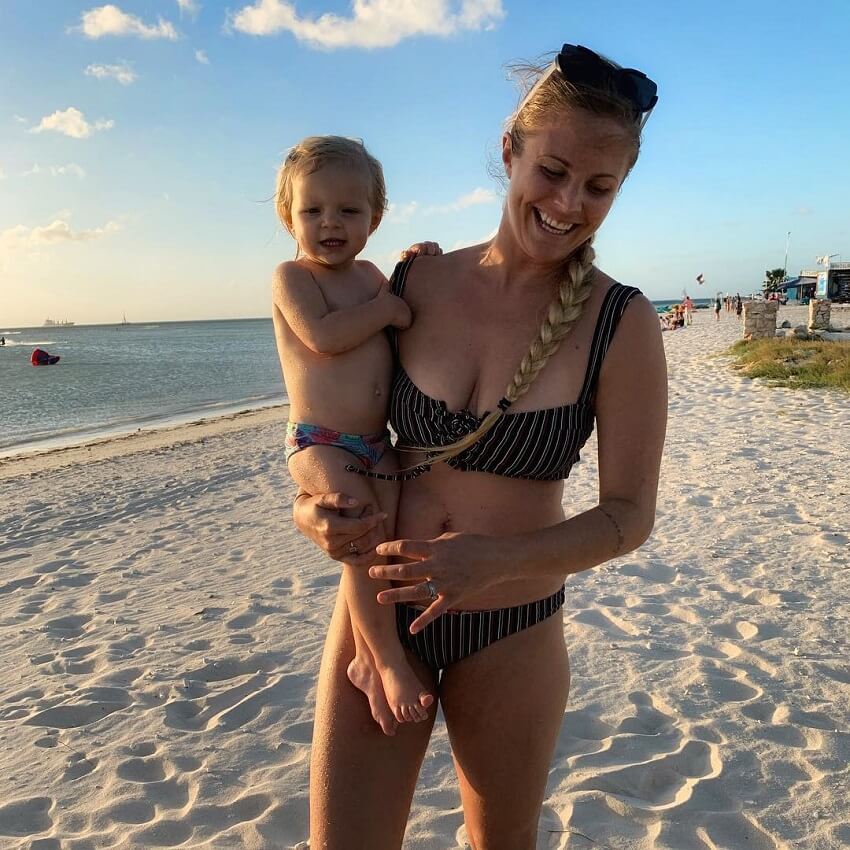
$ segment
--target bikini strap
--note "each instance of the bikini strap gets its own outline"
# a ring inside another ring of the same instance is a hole
[[[389,281],[390,291],[395,295],[403,298],[407,275],[411,266],[417,255],[414,254],[399,262],[395,267]]]
[[[641,293],[637,288],[617,283],[611,286],[605,296],[599,314],[591,343],[589,358],[583,386],[579,398],[579,404],[589,404],[595,392],[604,359],[619,322],[625,309],[633,297]]]
[[[397,263],[389,280],[389,287],[392,294],[403,298],[404,289],[406,284],[406,280],[409,269],[417,255],[412,255],[407,258]],[[395,328],[388,326],[385,330],[387,337],[389,341],[395,362],[398,363],[399,354],[397,332]]]

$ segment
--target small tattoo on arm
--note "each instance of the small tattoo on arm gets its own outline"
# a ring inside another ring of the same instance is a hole
[[[602,506],[596,506],[608,519],[615,528],[617,535],[617,544],[614,550],[614,556],[618,555],[624,547],[625,542],[623,533],[617,520]]]

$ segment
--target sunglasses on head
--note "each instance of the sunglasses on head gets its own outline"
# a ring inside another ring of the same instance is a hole
[[[658,100],[656,83],[639,70],[628,68],[616,68],[593,51],[580,45],[564,44],[555,61],[555,65],[566,80],[578,85],[605,90],[611,90],[634,106],[636,120],[642,127]]]

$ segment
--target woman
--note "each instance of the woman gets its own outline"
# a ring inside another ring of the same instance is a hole
[[[526,850],[535,847],[538,817],[570,684],[561,610],[566,577],[633,550],[646,540],[653,526],[659,469],[666,419],[666,373],[658,319],[649,300],[594,268],[591,241],[638,156],[640,130],[656,100],[655,85],[639,72],[622,69],[585,48],[566,44],[551,67],[542,71],[509,121],[501,155],[509,183],[501,224],[492,242],[437,257],[410,258],[399,265],[391,283],[416,316],[412,327],[398,336],[398,363],[390,402],[391,422],[401,443],[430,450],[410,456],[394,541],[380,543],[377,552],[396,558],[396,565],[370,568],[370,575],[403,582],[378,599],[396,607],[400,638],[422,683],[439,697],[453,749],[469,839],[475,850]],[[417,776],[435,719],[400,725],[394,737],[383,735],[373,719],[386,709],[368,658],[356,658],[344,595],[338,595],[319,676],[311,769],[311,848],[400,849]],[[345,496],[298,494],[293,517],[301,530],[335,558],[371,565],[375,552],[374,517],[342,518]],[[567,519],[562,506],[563,482],[595,423],[598,430],[599,505]]]

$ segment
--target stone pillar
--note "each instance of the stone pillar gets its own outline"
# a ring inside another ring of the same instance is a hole
[[[831,312],[830,308],[831,302],[826,299],[821,300],[811,299],[809,303],[809,310],[808,331],[821,330],[828,331],[830,327]]]
[[[779,304],[775,301],[743,301],[743,339],[773,338],[776,333],[776,318]]]

